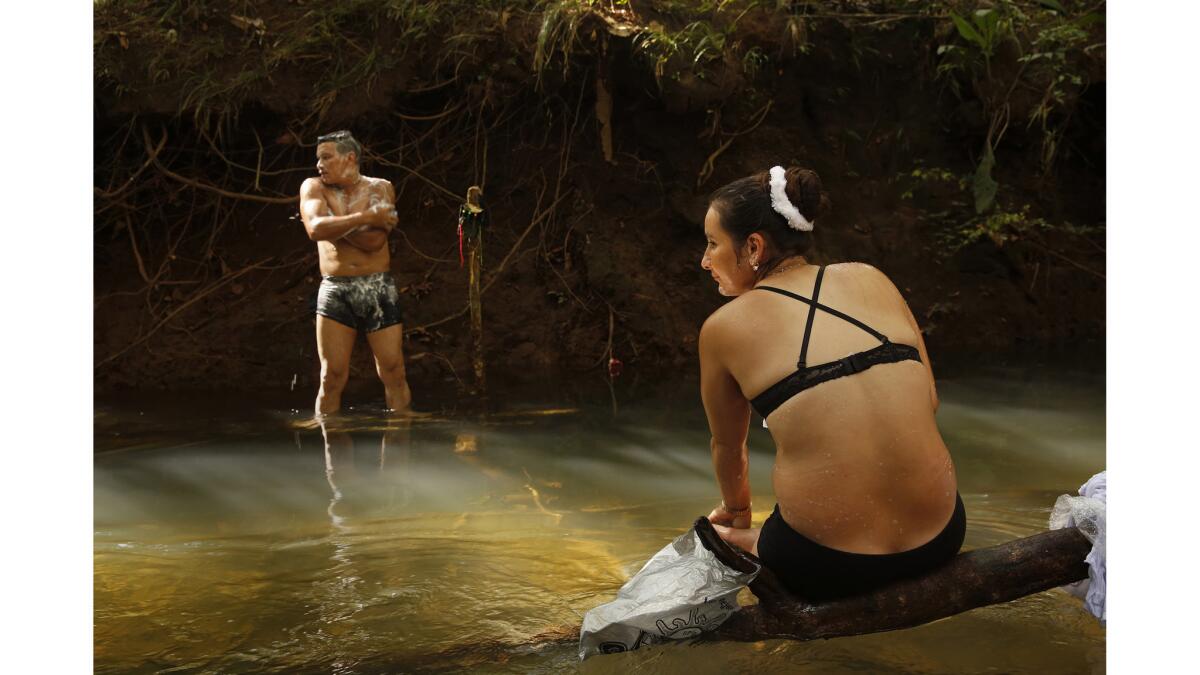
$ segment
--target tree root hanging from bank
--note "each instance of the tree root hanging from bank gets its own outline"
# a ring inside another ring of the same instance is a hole
[[[293,204],[298,203],[298,197],[272,197],[245,193],[233,192],[205,182],[180,175],[167,168],[158,158],[158,152],[162,145],[157,146],[159,149],[152,149],[149,133],[143,128],[143,136],[150,160],[160,172],[169,177],[186,185],[211,192],[224,197],[268,204]]]

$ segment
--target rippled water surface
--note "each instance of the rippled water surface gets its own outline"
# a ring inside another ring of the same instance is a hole
[[[1104,672],[1105,630],[1070,597],[1056,590],[903,631],[825,641],[673,646],[577,661],[575,644],[553,640],[554,632],[577,626],[585,610],[612,599],[622,582],[718,499],[709,459],[707,431],[693,382],[679,396],[623,404],[615,420],[609,407],[566,408],[509,402],[500,415],[436,415],[401,426],[363,407],[324,431],[293,411],[249,404],[202,411],[176,404],[100,404],[95,415],[94,649],[97,672],[315,672],[348,673],[433,671],[622,673],[627,672]],[[939,422],[955,460],[969,520],[966,548],[992,545],[1042,530],[1057,494],[1071,492],[1105,464],[1103,375],[1010,367],[941,380]],[[764,430],[753,429],[751,468],[759,521],[770,511],[771,446]]]

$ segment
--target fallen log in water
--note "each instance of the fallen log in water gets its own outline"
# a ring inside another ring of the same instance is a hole
[[[1065,528],[958,555],[944,566],[921,577],[903,580],[865,595],[817,604],[802,602],[787,591],[770,570],[763,568],[750,586],[760,604],[744,607],[713,632],[704,634],[705,640],[757,641],[771,639],[807,640],[864,634],[911,627],[984,606],[1004,602],[1078,581],[1088,577],[1088,567],[1084,561],[1092,545],[1076,528]],[[726,565],[747,573],[760,565],[756,557],[726,544],[703,516],[694,523],[702,543]]]

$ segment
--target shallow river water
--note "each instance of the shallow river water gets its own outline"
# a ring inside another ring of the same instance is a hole
[[[95,415],[94,502],[94,662],[97,673],[483,672],[700,673],[760,672],[1092,673],[1105,671],[1105,632],[1076,599],[1056,590],[902,631],[805,643],[777,641],[663,647],[578,661],[576,644],[532,637],[578,625],[584,611],[612,599],[623,581],[718,499],[708,453],[706,428],[694,382],[679,385],[680,395],[623,404],[616,418],[608,405],[566,408],[514,397],[498,415],[436,415],[401,426],[363,407],[323,432],[295,411],[227,401],[211,410],[166,403],[98,403]],[[1053,501],[1105,467],[1104,374],[1007,367],[941,379],[939,423],[954,458],[968,515],[967,549],[992,545],[1043,530]],[[756,424],[751,435],[751,476],[759,523],[770,511],[771,444]]]

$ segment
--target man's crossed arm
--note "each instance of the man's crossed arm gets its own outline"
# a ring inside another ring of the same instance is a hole
[[[366,230],[379,229],[388,232],[399,222],[394,205],[394,194],[390,184],[386,185],[390,200],[377,202],[365,210],[340,216],[331,213],[327,203],[321,193],[319,180],[311,177],[301,186],[301,217],[309,237],[314,241],[327,241],[340,239],[360,229]]]

